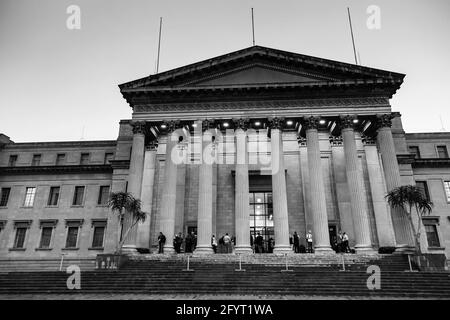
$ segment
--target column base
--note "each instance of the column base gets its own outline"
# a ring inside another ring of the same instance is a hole
[[[136,245],[123,245],[120,252],[125,255],[134,255],[138,254],[137,248]]]
[[[376,254],[377,252],[378,251],[374,250],[372,246],[364,245],[356,245],[355,248],[356,253],[359,254]]]
[[[193,253],[193,254],[197,255],[214,254],[214,252],[211,246],[197,246]]]
[[[314,249],[314,254],[331,254],[329,253],[335,254],[336,252],[330,247],[332,246],[315,246]]]
[[[276,244],[273,250],[273,253],[276,254],[292,254],[294,253],[290,246],[286,245],[282,245],[278,246]]]
[[[238,254],[253,254],[253,251],[251,247],[249,246],[236,246],[235,249],[235,253]]]
[[[173,246],[174,245],[165,245],[163,249],[164,250],[163,254],[175,254],[176,252]]]

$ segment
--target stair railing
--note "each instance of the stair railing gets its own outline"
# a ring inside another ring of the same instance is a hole
[[[283,270],[280,271],[282,272],[292,272],[293,270],[288,268],[288,264],[287,253],[284,254],[285,258],[285,269]]]
[[[345,256],[346,255],[342,254],[342,265],[343,269],[340,271],[346,271],[345,262]]]
[[[191,269],[190,268],[190,256],[192,255],[187,255],[187,268],[182,270],[184,271],[191,272],[195,270]]]
[[[241,254],[238,254],[239,258],[239,269],[235,269],[235,271],[241,272],[245,272],[247,270],[243,269],[242,268],[242,258]]]
[[[59,271],[62,271],[63,262],[64,260],[64,255],[65,257],[66,253],[61,253],[61,258],[60,262]]]

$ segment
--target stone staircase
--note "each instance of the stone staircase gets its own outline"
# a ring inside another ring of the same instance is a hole
[[[59,271],[61,264],[61,259],[53,259],[50,258],[46,259],[0,259],[0,273],[17,272],[25,272],[48,271]],[[62,265],[62,270],[64,270],[70,265],[78,265],[81,269],[86,271],[95,269],[95,258],[64,258]]]
[[[167,256],[154,254],[134,256],[119,270],[114,271],[81,269],[81,290],[68,290],[66,283],[69,275],[64,272],[52,271],[26,272],[11,272],[0,274],[0,295],[17,294],[51,294],[72,295],[95,294],[99,295],[124,294],[157,295],[171,294],[184,295],[264,295],[268,296],[289,295],[365,297],[434,298],[450,299],[450,274],[446,272],[404,272],[410,268],[406,257],[399,255],[384,256],[380,255],[361,256],[357,255],[345,255],[346,271],[342,271],[342,257],[335,255],[326,256],[302,255],[287,256],[289,271],[281,271],[286,269],[286,260],[285,256],[269,255],[254,255],[241,258],[241,267],[246,270],[239,272],[239,257],[234,255],[189,256],[190,271],[186,271],[188,255]],[[368,265],[378,265],[381,270],[381,290],[371,290],[367,289],[367,280],[369,276],[366,272]]]

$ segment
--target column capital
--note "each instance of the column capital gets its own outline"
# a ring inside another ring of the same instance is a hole
[[[353,129],[355,128],[355,124],[354,122],[356,119],[357,118],[353,115],[341,115],[338,122],[341,130],[346,129]]]
[[[319,118],[314,116],[309,116],[311,117],[304,117],[303,125],[305,126],[305,130],[316,129],[318,129],[319,125]]]
[[[202,132],[204,132],[210,129],[214,129],[215,121],[214,119],[206,119],[202,121]]]
[[[269,118],[268,120],[268,124],[270,129],[275,129],[282,130],[284,126],[285,121],[284,118],[280,118],[276,117],[274,118]]]
[[[133,121],[130,123],[132,127],[133,134],[145,134],[146,130],[146,122],[144,121]]]
[[[387,127],[385,128],[390,128],[392,125],[392,120],[395,116],[391,114],[379,114],[381,115],[377,115],[377,127],[380,128]]]
[[[240,118],[241,119],[233,119],[234,127],[235,125],[235,130],[240,129],[244,130],[245,132],[248,129],[249,125],[249,121],[248,119],[244,119]]]
[[[163,125],[165,125],[165,128],[166,130],[169,134],[182,127],[180,121],[178,120],[172,120],[168,121],[163,121]]]

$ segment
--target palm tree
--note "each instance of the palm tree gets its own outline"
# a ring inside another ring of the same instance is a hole
[[[114,193],[113,191],[110,195],[108,202],[108,205],[112,211],[118,214],[119,220],[122,224],[126,213],[132,214],[132,223],[129,227],[125,232],[119,243],[117,248],[116,253],[120,253],[123,245],[128,234],[134,227],[137,223],[146,221],[147,213],[141,210],[141,201],[133,197],[131,193],[125,192],[120,192]]]
[[[420,239],[422,220],[422,216],[429,214],[432,212],[433,203],[425,196],[422,189],[416,186],[410,185],[403,185],[395,188],[389,192],[386,196],[388,202],[391,208],[403,210],[406,213],[415,237],[415,241],[416,251],[420,254]],[[414,207],[418,217],[418,223],[417,232],[413,222],[412,215],[412,210]]]

